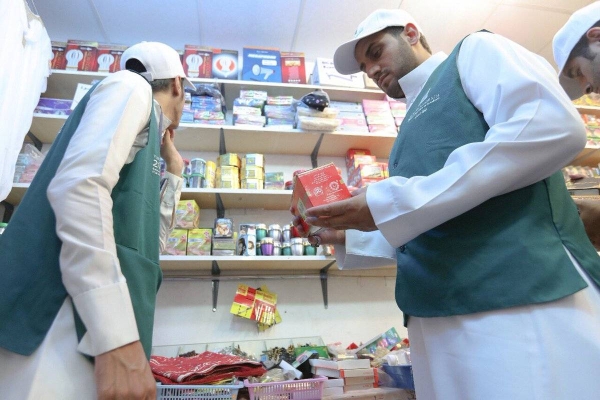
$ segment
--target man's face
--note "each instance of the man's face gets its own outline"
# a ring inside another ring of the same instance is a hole
[[[388,95],[393,98],[398,98],[405,97],[398,80],[413,70],[419,65],[416,56],[408,42],[403,37],[397,38],[385,31],[381,31],[360,40],[355,47],[355,57],[364,72]]]
[[[176,100],[175,109],[175,119],[173,122],[174,128],[178,127],[181,119],[183,110],[185,103],[185,96],[184,83],[181,78],[176,78],[174,84],[179,83],[179,92],[178,96]]]
[[[577,80],[582,90],[582,95],[587,94],[592,92],[596,93],[600,93],[600,42],[594,41],[587,46],[589,46],[585,55],[580,55],[569,60],[566,64],[563,70],[563,75],[569,78]]]

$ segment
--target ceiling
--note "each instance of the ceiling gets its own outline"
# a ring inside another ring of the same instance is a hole
[[[337,45],[351,39],[357,25],[372,11],[379,8],[402,8],[413,15],[421,27],[433,51],[450,52],[455,44],[465,35],[484,28],[507,37],[544,57],[553,64],[551,40],[573,11],[593,2],[591,0],[322,0],[184,0],[26,0],[33,11],[41,17],[52,40],[61,41],[72,39],[129,45],[143,40],[164,42],[177,49],[182,49],[186,43],[241,51],[244,46],[276,47],[283,51],[304,51],[307,62],[313,62],[316,57],[332,58]]]

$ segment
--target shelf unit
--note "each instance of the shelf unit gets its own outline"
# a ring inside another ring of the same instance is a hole
[[[289,155],[309,155],[316,166],[316,156],[344,157],[348,148],[368,148],[378,158],[387,159],[396,136],[358,132],[325,132],[269,127],[264,128],[228,125],[219,126],[187,123],[182,123],[176,132],[175,144],[181,151],[253,153]],[[328,303],[327,290],[327,275],[355,277],[368,276],[395,277],[396,266],[366,270],[342,271],[331,266],[335,265],[334,257],[318,256],[266,256],[249,257],[237,256],[227,257],[205,256],[161,256],[160,263],[166,279],[188,279],[211,280],[213,293],[213,310],[216,310],[219,280],[254,276],[264,278],[318,278],[321,282],[325,309]],[[186,189],[182,191],[181,199],[194,199],[202,209],[237,209],[288,210],[292,192],[281,190],[207,189]],[[205,79],[190,79],[197,83],[213,83],[218,85],[226,100],[227,109],[231,110],[235,98],[239,97],[240,89],[266,90],[270,96],[286,95],[298,98],[319,88],[325,90],[332,100],[358,102],[364,99],[382,100],[386,97],[380,90],[246,81]],[[106,73],[54,70],[48,80],[48,87],[43,97],[71,99],[75,93],[78,83],[90,84],[106,77]],[[43,144],[52,144],[68,116],[41,114],[35,113],[30,130],[31,134]],[[14,184],[6,201],[18,206],[30,184]]]

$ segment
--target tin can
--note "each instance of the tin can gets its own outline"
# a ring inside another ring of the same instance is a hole
[[[269,225],[268,232],[268,236],[272,238],[273,238],[274,241],[281,241],[282,235],[282,231],[280,225],[276,224],[271,224],[273,225]]]
[[[203,175],[197,174],[192,174],[192,175],[188,177],[188,187],[191,188],[201,188],[205,187],[204,185],[205,179]]]
[[[291,252],[293,256],[302,256],[304,253],[303,238],[292,238],[291,243]]]
[[[293,181],[286,181],[285,184],[285,190],[293,190]]]
[[[205,180],[206,188],[215,188],[216,186],[216,169],[217,171],[216,163],[212,161],[208,161],[206,162],[205,171]]]
[[[282,246],[280,241],[273,241],[273,254],[274,256],[278,256],[281,255]]]
[[[261,251],[262,255],[267,256],[271,256],[273,255],[273,251],[274,243],[273,239],[269,237],[264,237],[260,242]]]
[[[282,245],[281,250],[282,255],[287,256],[288,256],[292,255],[291,244],[290,242],[283,242]]]
[[[287,224],[289,225],[284,225],[282,231],[282,241],[285,242],[290,242],[292,237],[291,232],[291,225]]]
[[[190,175],[198,174],[203,176],[204,178],[206,175],[206,162],[204,159],[200,158],[192,158],[190,162]]]
[[[308,240],[309,239],[304,238],[303,241],[303,254],[305,255],[312,256],[316,255],[316,247],[312,246]]]

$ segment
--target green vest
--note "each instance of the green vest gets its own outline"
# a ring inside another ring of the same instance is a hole
[[[0,347],[22,355],[29,355],[41,344],[65,299],[68,294],[62,282],[59,261],[59,256],[62,244],[56,233],[56,219],[46,195],[48,186],[63,158],[68,145],[81,120],[94,87],[83,98],[69,117],[58,135],[5,231],[0,237],[0,322]],[[160,181],[160,137],[152,106],[148,145],[137,153],[133,162],[124,166],[120,172],[119,181],[112,191],[114,232],[119,261],[129,289],[141,341],[148,357],[150,355],[156,292],[161,282],[162,274],[159,267]],[[80,340],[85,330],[85,326],[75,314],[77,331]]]
[[[576,208],[567,191],[562,174],[558,171],[548,178],[526,187],[491,199],[468,211],[422,234],[397,249],[396,303],[406,316],[433,317],[457,315],[551,301],[573,294],[586,286],[564,250],[564,245],[596,281],[600,283],[600,259],[586,235]],[[452,151],[469,143],[483,141],[489,128],[482,115],[468,99],[462,87],[457,66],[457,58],[462,41],[432,74],[408,111],[391,152],[389,160],[390,176],[428,176],[441,169]],[[485,179],[493,180],[495,176],[491,175]]]

